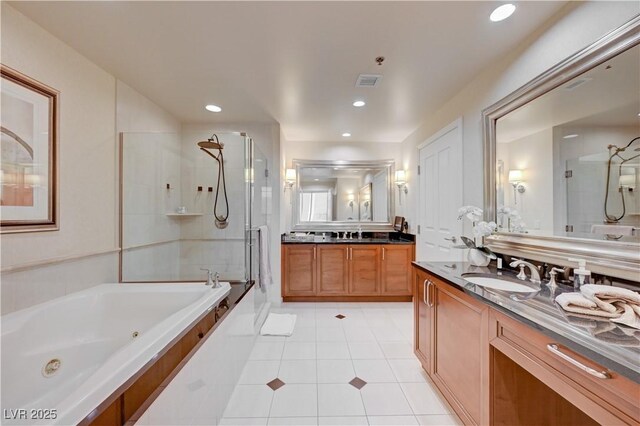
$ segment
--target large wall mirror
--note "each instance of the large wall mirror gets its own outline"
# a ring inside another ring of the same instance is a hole
[[[293,230],[353,230],[359,226],[366,230],[391,230],[393,218],[393,196],[391,179],[394,171],[394,160],[372,162],[322,161],[294,160],[293,164],[296,171],[296,182],[292,189],[293,193],[292,206]]]
[[[637,275],[640,252],[640,104],[640,20],[636,18],[535,79],[525,86],[484,111],[485,137],[485,161],[496,166],[485,175],[485,209],[489,218],[498,224],[498,235],[489,239],[496,249],[517,249],[553,260],[562,259],[566,264],[568,255],[591,256],[595,262],[605,264],[610,256],[616,264],[608,265]]]

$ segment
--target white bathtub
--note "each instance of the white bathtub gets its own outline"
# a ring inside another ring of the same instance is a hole
[[[40,424],[35,417],[48,413],[31,410],[56,410],[56,419],[41,419],[41,424],[77,424],[148,362],[195,320],[220,302],[230,291],[230,283],[222,283],[222,288],[214,289],[203,284],[185,283],[169,284],[154,283],[150,284],[104,284],[0,317],[2,334],[1,347],[1,424]],[[43,369],[53,359],[60,359],[60,367],[47,378]]]

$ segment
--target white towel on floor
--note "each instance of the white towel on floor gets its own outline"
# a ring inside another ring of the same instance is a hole
[[[554,300],[566,311],[586,315],[605,318],[614,318],[618,317],[623,313],[623,309],[619,309],[615,312],[610,312],[600,309],[596,303],[586,298],[581,293],[564,293],[557,296]]]
[[[270,261],[270,253],[269,249],[270,241],[269,229],[267,225],[259,226],[259,259],[260,265],[259,284],[262,289],[265,289],[273,283]]]
[[[294,330],[296,321],[297,315],[293,314],[280,314],[270,313],[264,323],[261,329],[260,334],[264,336],[291,336]]]
[[[632,236],[634,227],[633,226],[615,225],[592,225],[591,233],[609,235],[613,235]]]

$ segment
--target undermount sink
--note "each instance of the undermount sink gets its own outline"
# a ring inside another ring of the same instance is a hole
[[[461,275],[465,280],[479,286],[486,288],[513,293],[535,293],[540,291],[540,289],[518,282],[514,279],[497,275],[490,274],[470,273],[466,273]]]

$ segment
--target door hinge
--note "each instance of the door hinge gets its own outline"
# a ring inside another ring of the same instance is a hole
[[[565,178],[571,178],[572,176],[572,170],[569,170],[565,171]]]
[[[565,228],[565,232],[573,232],[573,227],[574,229],[573,225],[566,225]]]
[[[266,168],[264,173],[266,178],[270,177],[269,176],[269,170],[267,169]]]
[[[417,172],[419,176],[421,173],[421,167],[422,166],[418,165],[418,172]]]
[[[421,227],[419,224],[417,227],[417,234],[420,234],[421,232]]]

